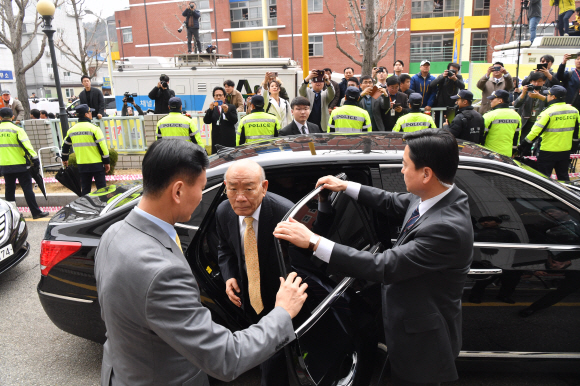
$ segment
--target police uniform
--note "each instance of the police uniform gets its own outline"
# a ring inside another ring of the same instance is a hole
[[[71,148],[72,147],[76,156],[76,160],[81,179],[81,195],[90,194],[93,176],[97,189],[100,189],[106,186],[105,172],[104,165],[110,164],[109,153],[105,139],[100,128],[92,124],[90,119],[85,116],[86,113],[96,111],[85,104],[81,104],[75,108],[79,120],[68,132],[63,144],[62,151],[62,157],[63,161],[68,161]]]
[[[253,97],[251,103],[254,107],[253,111],[245,116],[241,119],[236,134],[236,146],[238,146],[246,143],[250,143],[274,137],[278,137],[280,129],[280,124],[278,119],[273,115],[263,111],[264,103],[264,98],[258,95]]]
[[[483,117],[478,112],[474,110],[473,106],[469,105],[468,106],[458,109],[456,114],[450,125],[444,125],[443,129],[449,130],[456,138],[473,142],[479,144],[483,144],[484,121]],[[473,100],[473,94],[467,90],[460,90],[458,94],[450,98],[455,100],[459,99],[466,100],[472,102]]]
[[[521,117],[516,111],[509,108],[509,93],[504,90],[496,90],[487,98],[491,100],[496,98],[500,98],[504,101],[488,112],[483,115],[485,130],[485,147],[498,153],[506,156],[511,157],[519,142],[521,131]]]
[[[158,121],[156,135],[157,139],[165,138],[180,139],[192,142],[198,145],[202,146],[202,141],[200,132],[197,127],[195,121],[184,115],[181,112],[182,103],[180,98],[176,97],[169,98],[169,105],[170,111],[168,115]]]
[[[409,113],[399,118],[393,128],[393,132],[413,132],[430,128],[437,128],[437,127],[432,117],[421,112],[420,110],[423,98],[421,94],[417,93],[412,93],[409,98],[409,102],[411,109]]]
[[[3,175],[5,180],[5,199],[16,208],[15,199],[16,180],[17,178],[24,193],[27,204],[34,218],[46,217],[50,213],[46,212],[42,212],[38,206],[32,186],[31,177],[29,171],[32,162],[37,168],[40,164],[37,154],[31,145],[30,141],[24,129],[13,124],[11,121],[13,114],[12,108],[5,108],[0,109],[0,116],[2,116],[2,121],[0,124],[0,175]]]
[[[568,171],[571,151],[576,151],[578,146],[578,136],[580,116],[577,109],[565,103],[567,91],[563,86],[552,86],[549,90],[545,90],[544,94],[553,95],[558,98],[549,102],[547,107],[537,118],[536,122],[527,137],[523,140],[521,149],[522,153],[531,147],[532,142],[540,135],[542,139],[537,160],[537,170],[548,176],[553,172],[551,171],[555,169],[558,180],[569,181]]]
[[[346,99],[344,105],[332,111],[329,120],[327,132],[358,133],[365,132],[371,132],[372,128],[371,119],[368,113],[368,111],[358,106],[358,101],[360,97],[360,90],[356,87],[347,87],[346,94]]]

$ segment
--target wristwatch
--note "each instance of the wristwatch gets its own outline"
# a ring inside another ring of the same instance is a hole
[[[310,239],[309,242],[308,250],[313,251],[314,251],[315,246],[317,245],[320,239],[320,236],[315,234],[313,234]]]

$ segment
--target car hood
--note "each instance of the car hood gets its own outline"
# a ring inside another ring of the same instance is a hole
[[[132,189],[142,185],[142,180],[131,181],[123,182],[100,189],[77,199],[63,207],[51,220],[51,224],[58,223],[69,223],[73,222],[93,219],[99,217],[104,208],[121,195]],[[141,196],[141,191],[137,191],[116,204],[115,207],[121,206]]]

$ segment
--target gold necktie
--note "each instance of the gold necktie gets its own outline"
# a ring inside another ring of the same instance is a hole
[[[260,287],[260,272],[257,245],[257,241],[253,225],[253,217],[245,217],[246,228],[244,234],[244,249],[247,272],[248,280],[248,286],[250,302],[256,313],[260,314],[264,308],[262,301]]]
[[[182,252],[183,254],[183,251],[181,245],[179,236],[176,233],[176,236],[175,241],[177,245]]]

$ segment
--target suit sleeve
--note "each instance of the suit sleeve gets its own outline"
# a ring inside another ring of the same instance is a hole
[[[465,84],[463,79],[461,75],[457,75],[457,79],[456,85],[459,91],[465,89]]]
[[[437,86],[441,83],[443,82],[444,78],[443,73],[436,78],[436,79],[431,82],[431,86]]]
[[[398,222],[402,222],[412,199],[413,195],[409,193],[395,193],[389,192],[376,188],[362,185],[360,190],[357,202],[378,212],[385,214]]]
[[[95,126],[94,132],[95,142],[99,147],[102,157],[102,162],[105,164],[110,164],[110,161],[109,152],[105,138],[100,128],[96,127]]]
[[[481,79],[477,82],[476,87],[484,92],[486,84],[489,79],[486,75],[483,75]]]
[[[229,104],[228,107],[228,112],[224,115],[230,124],[234,125],[238,122],[238,118],[237,109],[236,111],[235,105]]]
[[[14,114],[16,118],[17,121],[23,121],[25,117],[24,114],[24,110],[23,106],[21,102],[17,100],[15,100],[13,105],[14,109]]]
[[[146,296],[146,312],[147,326],[170,346],[186,358],[190,362],[212,377],[225,381],[231,381],[246,371],[263,362],[286,344],[295,339],[290,315],[281,307],[277,307],[257,323],[246,329],[233,333],[224,327],[213,322],[210,311],[201,304],[199,289],[193,275],[178,266],[169,266],[157,273],[149,286]]]
[[[307,92],[307,83],[303,82],[302,83],[299,89],[299,95],[304,97],[308,97]]]
[[[212,121],[213,110],[209,108],[208,108],[205,113],[203,120],[204,123],[206,124],[210,124],[214,123]]]
[[[218,238],[218,261],[224,282],[232,278],[236,278],[239,282],[240,279],[238,274],[239,270],[237,257],[234,250],[231,249],[228,240],[233,235],[226,235],[227,233],[226,224],[221,224],[219,212],[216,216],[216,227]]]
[[[329,105],[328,107],[332,109],[333,109],[339,105],[340,101],[340,90],[337,83],[336,86],[333,82],[333,86],[335,93],[335,95],[332,101]]]
[[[99,107],[97,112],[102,115],[106,114],[105,113],[105,104],[104,97],[101,91],[99,89],[98,96],[98,105]]]
[[[505,91],[512,91],[514,88],[514,82],[512,77],[510,76],[512,75],[507,75],[509,76],[504,76],[505,86]]]
[[[62,149],[62,160],[64,161],[68,161],[71,147],[72,147],[72,142],[69,135],[64,139]]]
[[[329,105],[334,99],[335,95],[335,93],[334,87],[331,81],[330,83],[327,87],[326,97],[326,101]]]
[[[533,71],[532,71],[529,76],[524,79],[520,84],[522,86],[528,85],[530,82],[530,76],[535,72]]]

